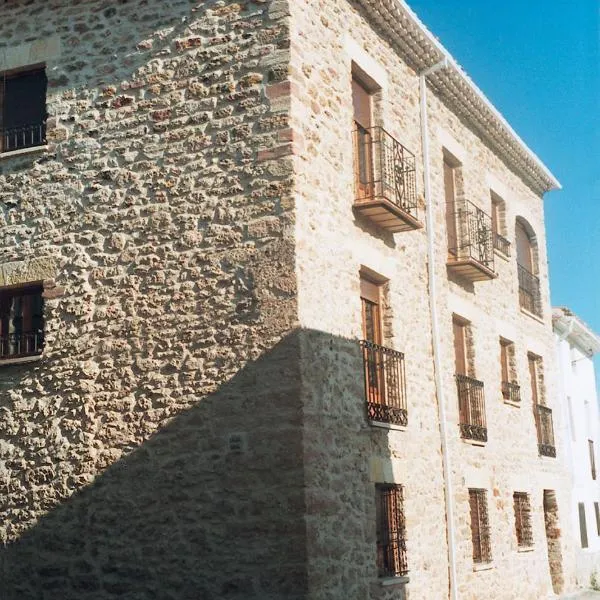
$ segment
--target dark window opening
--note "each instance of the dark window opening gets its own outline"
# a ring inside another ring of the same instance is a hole
[[[0,292],[0,360],[5,359],[33,356],[41,353],[43,349],[44,337],[43,299],[41,286],[29,286],[25,287],[6,289]]]
[[[377,558],[379,577],[394,577],[403,576],[408,573],[408,568],[406,546],[406,535],[403,488],[401,485],[380,484],[376,485],[377,502],[376,507],[377,531]]]

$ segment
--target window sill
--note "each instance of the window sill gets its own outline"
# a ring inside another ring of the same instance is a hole
[[[485,571],[495,569],[495,565],[492,561],[487,563],[478,563],[473,565],[473,571],[476,572]]]
[[[535,548],[534,546],[524,546],[522,547],[518,547],[517,550],[518,553],[527,553],[532,552],[536,549]]]
[[[503,399],[504,404],[517,408],[521,408],[521,404],[522,403],[509,400]]]
[[[28,155],[29,154],[47,152],[50,146],[47,145],[40,145],[7,152],[0,152],[0,160],[6,159],[18,156]]]
[[[461,438],[464,443],[470,445],[478,447],[485,447],[487,444],[487,442],[482,442],[482,441],[465,438]]]
[[[34,355],[16,358],[0,359],[0,368],[3,366],[13,365],[20,364],[36,362],[40,361],[42,358],[42,354],[38,354]]]
[[[378,580],[380,585],[383,587],[386,587],[398,585],[402,585],[406,584],[410,582],[410,578],[407,576],[399,576],[395,577],[385,577]]]
[[[520,307],[520,309],[521,313],[529,317],[542,324],[545,324],[543,318],[538,316],[533,313],[522,307]]]
[[[370,426],[384,429],[400,431],[406,431],[407,427],[405,426],[388,423],[370,420],[368,422]]]
[[[498,256],[500,258],[507,262],[510,262],[510,256],[495,248],[494,250],[494,254]]]

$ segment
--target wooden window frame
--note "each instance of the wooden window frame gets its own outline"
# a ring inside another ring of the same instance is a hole
[[[468,329],[470,325],[469,321],[457,315],[453,315],[452,319],[453,329],[454,359],[455,357],[455,373],[461,375],[470,376],[468,350],[468,338],[469,334]]]
[[[484,564],[492,562],[491,539],[487,501],[487,489],[469,488],[469,503],[473,553],[473,562],[476,564]]]
[[[457,214],[457,170],[462,166],[460,162],[445,150],[443,151],[443,183],[445,206],[445,212],[447,235],[447,244],[449,256],[454,257],[458,254],[458,248],[459,242],[458,237]]]
[[[404,487],[398,484],[376,483],[376,535],[378,576],[382,578],[397,577],[405,577],[408,572],[408,565],[406,549],[406,523],[404,507]]]
[[[541,399],[539,380],[539,363],[541,357],[529,352],[527,356],[528,360],[528,369],[530,377],[532,403],[535,408],[538,404],[542,404]]]

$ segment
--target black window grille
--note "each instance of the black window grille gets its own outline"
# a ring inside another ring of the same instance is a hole
[[[0,152],[8,152],[46,144],[46,103],[47,81],[45,68],[37,68],[24,71],[0,74]]]
[[[377,564],[380,577],[394,577],[403,576],[408,573],[408,566],[406,546],[406,532],[404,506],[404,493],[402,485],[384,484],[378,484],[376,488],[377,500],[376,509],[377,515]]]
[[[457,389],[459,404],[460,432],[463,438],[470,439],[483,442],[487,442],[487,431],[484,392],[484,384],[480,381],[462,374],[456,374]]]
[[[0,291],[0,360],[33,356],[42,353],[44,342],[44,323],[42,290],[41,286],[29,286],[18,288],[11,288]]]

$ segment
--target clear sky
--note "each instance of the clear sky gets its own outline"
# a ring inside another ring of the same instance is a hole
[[[546,221],[552,303],[569,307],[600,335],[600,2],[596,0],[506,0],[499,2],[475,0],[406,0],[422,21],[451,53],[522,138],[561,182],[564,190],[551,192],[545,196]],[[596,356],[597,379],[600,362]]]

